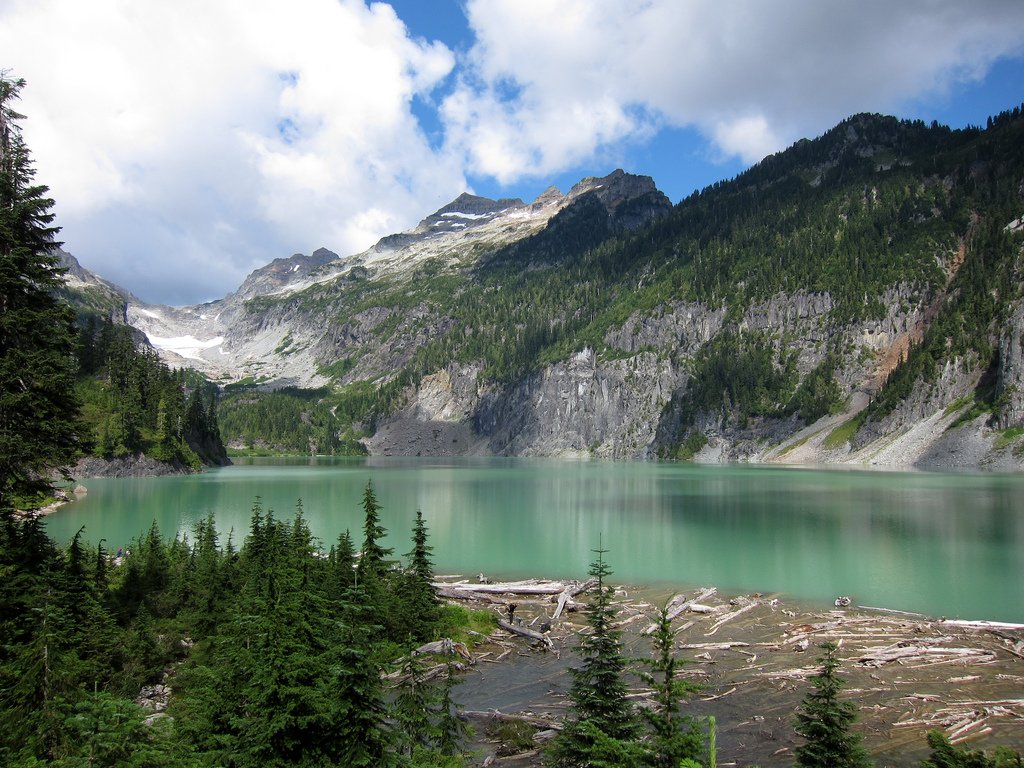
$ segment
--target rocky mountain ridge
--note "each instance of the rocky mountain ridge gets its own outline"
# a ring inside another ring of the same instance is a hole
[[[1021,308],[1022,232],[1013,226],[1024,210],[1024,126],[1019,110],[999,116],[988,128],[959,131],[873,115],[857,115],[817,139],[802,141],[745,172],[672,206],[650,179],[621,172],[583,180],[565,195],[552,188],[530,203],[462,195],[406,232],[388,236],[360,255],[340,257],[325,250],[278,260],[250,275],[238,291],[215,303],[186,308],[152,307],[126,297],[126,316],[172,364],[187,364],[234,388],[320,387],[340,430],[361,435],[371,453],[439,455],[471,454],[628,457],[675,456],[703,461],[758,461],[1020,469],[1024,451],[1024,315]]]

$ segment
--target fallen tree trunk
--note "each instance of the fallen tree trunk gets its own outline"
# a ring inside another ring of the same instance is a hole
[[[497,619],[498,626],[508,632],[542,643],[549,648],[553,645],[551,639],[545,635],[530,629],[512,624],[501,619]]]
[[[921,662],[930,660],[934,663],[947,663],[958,660],[970,660],[974,663],[988,663],[995,658],[995,653],[987,649],[943,647],[934,647],[899,643],[895,645],[881,648],[867,648],[863,654],[855,660],[866,667],[877,667],[897,661],[911,660]]]
[[[456,592],[470,592],[484,594],[556,595],[558,595],[571,586],[561,582],[543,582],[530,580],[524,581],[497,583],[476,583],[462,582],[450,583],[438,582],[433,584],[435,589]]]
[[[580,584],[567,586],[559,595],[556,609],[551,619],[559,618],[571,598],[575,597],[581,593],[590,589],[597,585],[597,579],[590,579]]]
[[[544,730],[560,731],[562,727],[562,722],[531,715],[503,713],[497,710],[480,711],[470,710],[464,710],[459,712],[463,717],[479,719],[490,719],[502,722],[522,722]]]
[[[439,597],[454,600],[467,600],[492,604],[504,604],[504,601],[491,595],[471,590],[467,588],[461,589],[451,589],[447,587],[439,587],[435,586],[435,591]]]
[[[713,595],[717,592],[717,588],[711,587],[702,590],[691,599],[685,599],[685,595],[678,595],[671,599],[667,605],[668,615],[668,620],[672,621],[684,612],[700,604],[700,601],[704,600]],[[642,634],[649,635],[656,631],[657,624],[651,624],[644,629]],[[699,607],[706,608],[704,605]]]
[[[713,624],[711,629],[704,636],[709,636],[714,634],[726,623],[751,610],[758,607],[759,602],[754,601],[736,610],[721,617]]]
[[[412,652],[416,655],[431,654],[459,655],[472,663],[473,659],[466,645],[460,642],[456,642],[449,638],[445,638],[440,640],[424,644],[417,648]]]
[[[727,650],[732,648],[745,647],[749,647],[750,644],[746,642],[734,641],[735,642],[713,643],[697,643],[685,644],[681,646],[684,649],[707,650]]]

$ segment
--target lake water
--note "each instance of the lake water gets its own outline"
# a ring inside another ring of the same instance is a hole
[[[368,480],[373,481],[389,534],[386,544],[400,554],[411,549],[410,532],[416,508],[424,511],[438,573],[486,574],[504,578],[531,576],[583,578],[600,542],[619,582],[635,584],[714,585],[731,592],[779,592],[801,599],[830,602],[836,595],[851,595],[856,603],[953,617],[1024,622],[1024,475],[915,473],[743,466],[711,467],[684,464],[510,459],[314,459],[240,460],[235,466],[186,477],[87,480],[88,496],[48,517],[49,534],[64,543],[83,525],[90,542],[104,538],[109,550],[126,547],[156,520],[165,535],[190,530],[195,520],[215,512],[219,529],[243,539],[256,496],[279,517],[291,517],[300,498],[310,527],[327,547],[347,528],[358,544],[362,537],[361,494]]]

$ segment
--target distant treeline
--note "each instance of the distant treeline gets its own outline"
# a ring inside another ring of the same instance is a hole
[[[153,458],[191,468],[225,463],[226,455],[221,439],[217,415],[218,389],[196,373],[182,369],[173,370],[159,360],[154,349],[139,345],[130,327],[91,316],[81,322],[78,349],[80,377],[78,387],[84,421],[92,429],[92,453],[105,458],[120,458],[143,452]]]

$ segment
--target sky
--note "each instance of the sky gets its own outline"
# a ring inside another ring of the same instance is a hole
[[[1024,102],[1024,2],[1020,0],[860,0],[856,3],[791,0],[400,0],[389,3],[338,0],[0,0],[0,71],[27,81],[19,106],[24,136],[35,161],[37,182],[49,186],[65,247],[87,267],[151,303],[192,304],[223,297],[251,271],[276,258],[325,247],[342,255],[359,253],[385,234],[406,230],[463,192],[531,200],[553,184],[564,192],[584,176],[602,176],[617,168],[651,176],[673,202],[862,111],[960,126],[985,124],[986,117]]]

